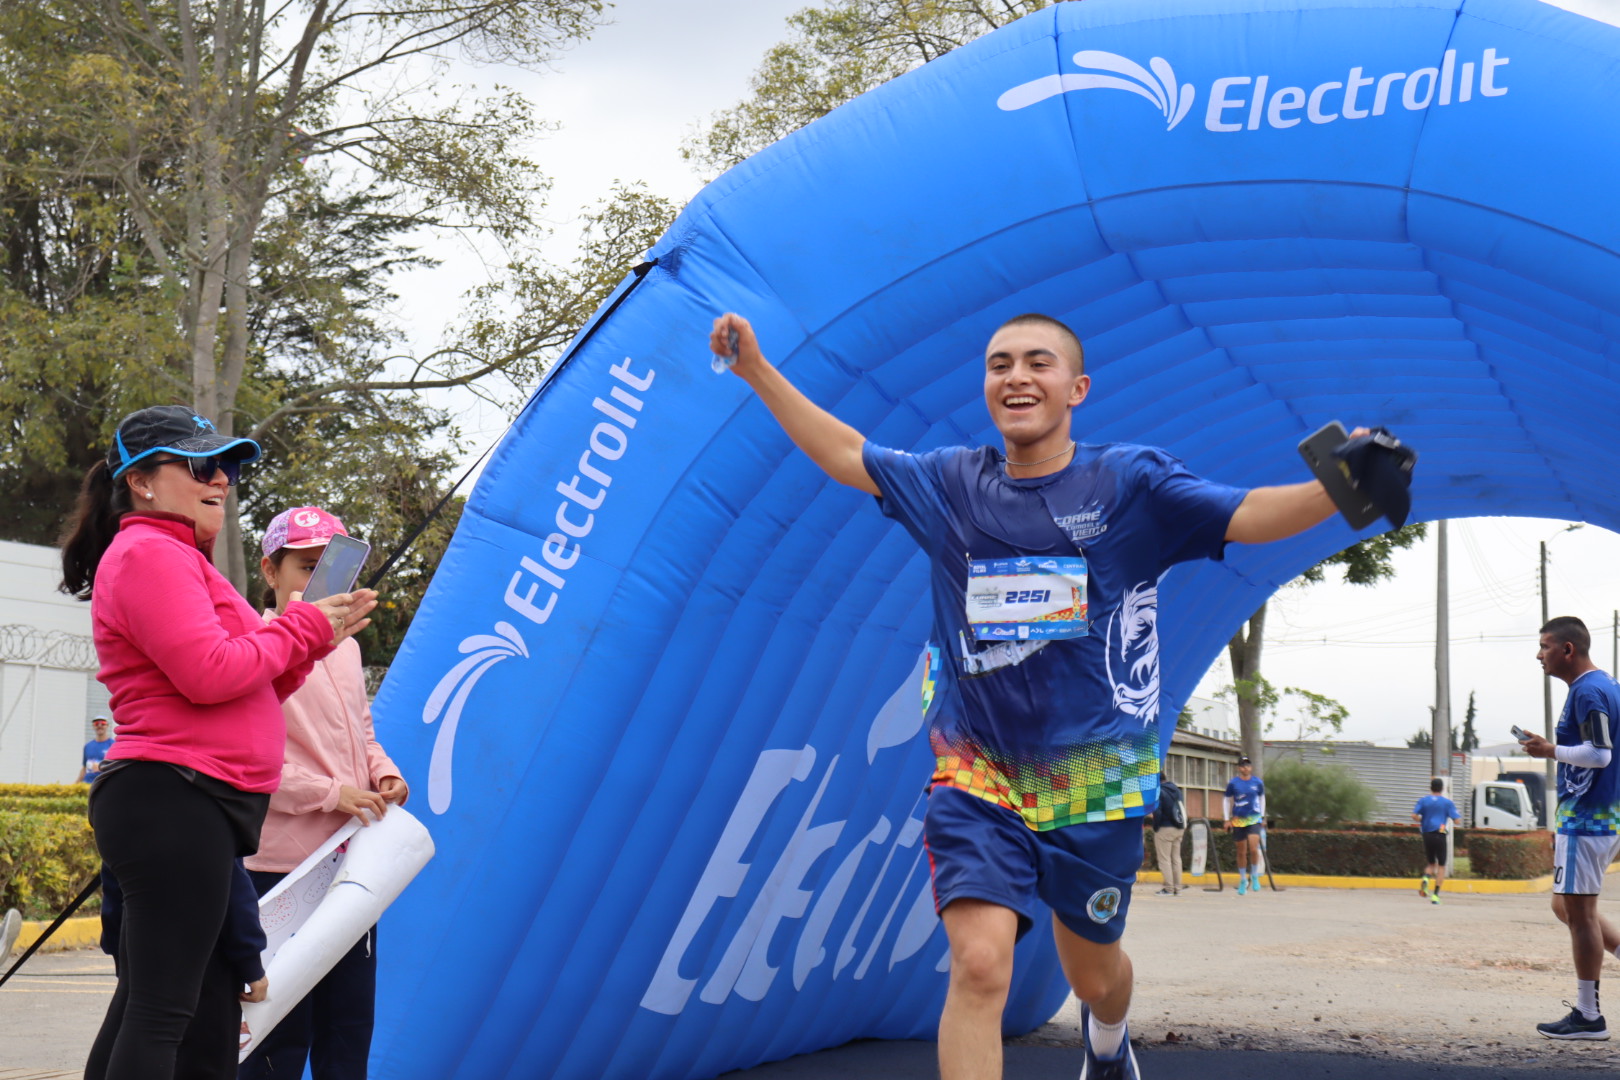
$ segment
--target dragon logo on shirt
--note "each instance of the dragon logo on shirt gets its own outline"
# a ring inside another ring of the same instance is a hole
[[[1139,717],[1145,726],[1157,720],[1160,691],[1159,668],[1159,643],[1157,635],[1157,582],[1144,582],[1127,590],[1118,608],[1110,615],[1105,653],[1105,667],[1112,689],[1112,707],[1127,716]]]

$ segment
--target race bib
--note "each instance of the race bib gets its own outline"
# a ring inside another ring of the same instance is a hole
[[[1083,556],[970,560],[965,600],[966,613],[976,640],[1026,640],[1070,638],[1087,636],[1087,571]]]

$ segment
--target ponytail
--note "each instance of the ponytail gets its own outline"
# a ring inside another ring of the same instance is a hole
[[[117,534],[121,517],[133,509],[132,491],[122,478],[114,479],[106,462],[102,460],[95,463],[86,474],[75,508],[61,539],[63,574],[60,590],[85,601],[90,598],[99,562]]]

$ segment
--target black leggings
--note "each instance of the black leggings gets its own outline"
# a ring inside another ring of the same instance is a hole
[[[86,1065],[85,1080],[195,1080],[234,1076],[239,1019],[238,988],[216,947],[226,913],[237,842],[225,813],[212,797],[166,764],[134,761],[99,779],[90,810],[100,856],[122,887],[124,902],[117,989]]]

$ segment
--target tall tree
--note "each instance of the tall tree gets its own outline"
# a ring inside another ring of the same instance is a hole
[[[1243,753],[1252,758],[1258,775],[1262,768],[1263,715],[1267,707],[1266,694],[1269,688],[1261,669],[1268,599],[1234,634],[1228,644],[1228,657],[1233,674],[1232,695],[1238,707],[1240,737]],[[1301,583],[1317,583],[1324,580],[1329,567],[1341,567],[1343,580],[1352,584],[1370,586],[1394,576],[1392,557],[1395,550],[1409,548],[1426,535],[1426,524],[1416,523],[1361,541],[1314,565],[1296,580]]]
[[[284,402],[262,401],[254,415],[241,415],[242,391],[259,356],[251,329],[265,228],[285,201],[300,198],[298,173],[337,155],[359,188],[385,192],[396,216],[417,225],[470,230],[516,248],[536,226],[534,215],[547,182],[520,149],[539,127],[526,102],[515,93],[438,98],[433,86],[448,54],[474,62],[542,64],[598,25],[602,0],[377,0],[293,0],[277,6],[258,0],[43,0],[33,5],[5,5],[1,31],[15,41],[71,41],[57,95],[24,85],[10,100],[13,122],[59,132],[69,141],[47,163],[70,181],[115,192],[140,249],[142,284],[162,294],[176,341],[142,376],[215,418],[222,432],[265,434],[265,425],[286,415]],[[456,344],[402,366],[368,353],[356,371],[340,362],[302,388],[292,409],[308,412],[348,410],[358,394],[464,385],[500,370],[515,358],[485,355]],[[241,587],[247,575],[234,513],[228,513],[224,568]]]

